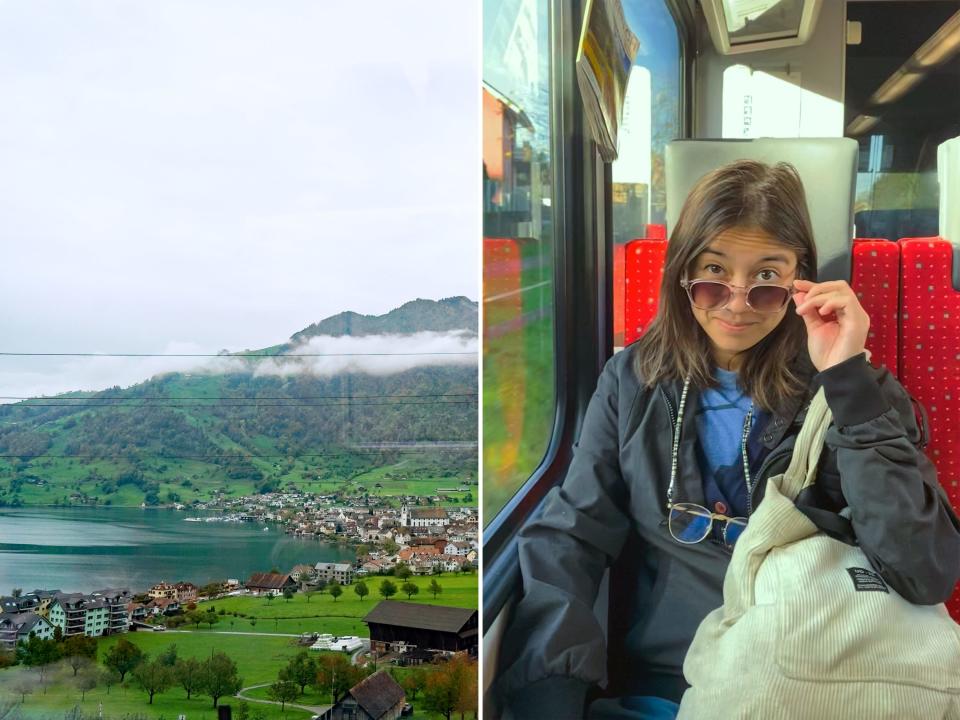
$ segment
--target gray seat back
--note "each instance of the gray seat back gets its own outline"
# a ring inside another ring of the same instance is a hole
[[[850,281],[853,232],[853,209],[858,153],[858,142],[848,138],[761,138],[750,140],[678,140],[667,144],[665,160],[668,233],[672,232],[684,201],[696,181],[711,170],[740,159],[750,159],[772,164],[782,161],[790,163],[797,168],[805,188],[819,259],[818,276],[819,281],[842,279]]]

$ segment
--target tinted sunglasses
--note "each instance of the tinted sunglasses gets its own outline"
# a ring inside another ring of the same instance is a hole
[[[754,284],[747,288],[715,280],[701,280],[681,280],[680,284],[686,291],[694,307],[704,310],[718,310],[724,308],[731,300],[735,292],[746,292],[746,305],[756,312],[777,312],[785,307],[794,293],[794,288],[771,284]]]

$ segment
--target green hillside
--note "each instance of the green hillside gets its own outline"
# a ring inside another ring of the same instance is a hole
[[[363,336],[376,334],[411,333],[428,330],[441,332],[466,329],[476,336],[478,321],[477,303],[462,296],[437,301],[418,299],[407,303],[381,316],[362,315],[352,312],[344,312],[307,327],[290,338],[292,342],[300,342],[316,335],[342,336]]]
[[[438,448],[430,443],[477,440],[477,371],[474,365],[427,365],[389,374],[343,373],[324,377],[292,368],[289,374],[255,374],[256,364],[251,357],[249,371],[227,373],[168,373],[130,387],[83,394],[74,393],[0,407],[0,505],[65,504],[157,505],[267,492],[292,486],[320,492],[353,491],[376,476],[382,495],[394,480],[399,494],[426,482],[430,487],[476,481],[477,456],[473,447]],[[402,332],[449,330],[447,305],[472,305],[474,329],[477,305],[461,297],[438,302],[418,300],[380,317],[378,321],[406,308]],[[290,345],[270,348],[271,352],[285,352]]]

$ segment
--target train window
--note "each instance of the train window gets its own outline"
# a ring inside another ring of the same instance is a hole
[[[483,7],[483,173],[484,313],[483,342],[484,484],[483,503],[484,521],[487,525],[541,462],[550,441],[556,406],[555,389],[553,183],[550,74],[551,70],[549,0],[485,0]]]
[[[926,2],[919,8],[913,3],[861,2],[847,4],[847,19],[860,25],[860,43],[846,45],[845,134],[860,143],[860,157],[857,177],[855,215],[857,236],[894,240],[905,237],[938,235],[939,188],[937,178],[937,147],[946,140],[960,134],[960,55],[955,38],[960,34],[960,2]]]
[[[618,288],[614,301],[614,346],[624,345],[623,297],[619,289],[623,287],[624,244],[633,239],[650,236],[647,225],[665,225],[666,195],[664,164],[664,148],[669,141],[682,136],[681,96],[682,78],[682,48],[676,22],[664,0],[628,0],[624,5],[624,13],[630,28],[640,40],[640,48],[628,80],[621,127],[618,158],[612,165],[612,200],[615,265],[614,288]]]

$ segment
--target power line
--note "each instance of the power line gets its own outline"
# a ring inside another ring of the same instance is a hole
[[[0,396],[1,399],[26,401],[35,400],[55,400],[59,401],[76,400],[104,401],[119,400],[275,400],[357,399],[416,398],[474,397],[479,395],[475,392],[467,393],[397,394],[355,395],[278,396],[192,396],[172,397],[150,396],[139,397],[133,396],[107,396],[103,395],[66,397],[60,396]]]
[[[224,359],[245,358],[266,358],[281,359],[303,357],[342,357],[365,356],[479,356],[479,351],[468,352],[452,351],[433,351],[431,352],[357,352],[323,353],[275,354],[261,353],[242,353],[220,354],[188,353],[163,354],[157,353],[79,353],[61,352],[39,353],[13,352],[0,352],[0,356],[19,357],[78,357],[175,358],[220,358]]]
[[[297,459],[316,457],[332,457],[350,455],[372,455],[388,453],[417,454],[440,451],[465,453],[478,451],[476,447],[451,447],[438,446],[429,448],[389,448],[342,451],[323,453],[310,453],[297,455],[277,454],[245,454],[223,455],[210,454],[204,455],[171,455],[150,453],[145,457],[127,454],[0,454],[0,458],[13,459],[93,459],[98,460],[113,459],[143,460],[148,459],[191,460],[270,459],[274,458]]]
[[[158,403],[138,404],[131,402],[118,402],[110,404],[50,403],[11,404],[7,407],[19,409],[52,408],[58,407],[79,409],[86,408],[96,408],[100,409],[115,408],[132,408],[149,409],[172,408],[288,408],[307,407],[371,407],[428,406],[457,405],[473,405],[478,401],[474,399],[447,401],[430,400],[419,402],[393,402],[301,403],[297,402],[285,403],[218,403],[214,404],[193,402],[181,403],[174,402],[163,404]],[[0,411],[4,408],[0,404]]]

